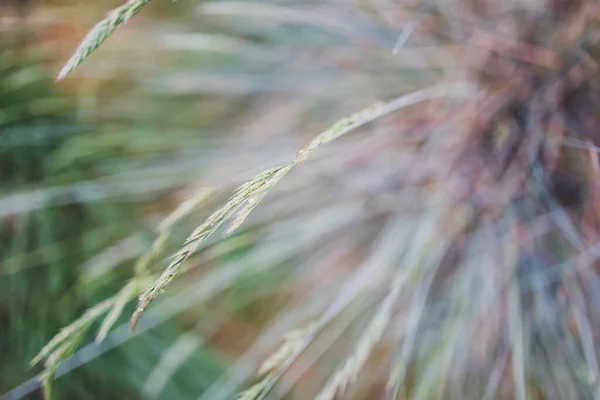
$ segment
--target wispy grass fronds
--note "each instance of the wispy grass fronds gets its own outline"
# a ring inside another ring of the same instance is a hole
[[[106,17],[92,28],[81,42],[79,46],[75,52],[63,67],[58,75],[57,80],[62,80],[74,70],[94,52],[115,30],[119,26],[126,23],[146,5],[152,0],[129,0],[127,3],[109,12]]]
[[[296,159],[288,164],[270,169],[259,174],[238,188],[235,193],[226,204],[214,213],[188,237],[183,246],[173,257],[173,259],[159,279],[140,295],[138,307],[131,319],[131,327],[133,331],[144,311],[153,300],[168,287],[178,273],[183,263],[197,250],[200,245],[224,223],[228,220],[232,220],[230,227],[226,230],[225,235],[229,235],[240,226],[249,214],[275,185],[293,168],[307,159],[311,153],[320,147],[365,124],[404,107],[421,102],[438,98],[464,96],[472,91],[473,86],[462,82],[437,86],[405,95],[386,103],[378,103],[353,114],[349,117],[340,120],[319,135],[300,151]]]

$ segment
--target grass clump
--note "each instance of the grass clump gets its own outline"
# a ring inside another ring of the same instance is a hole
[[[320,400],[352,396],[352,388],[365,387],[368,398],[596,399],[600,394],[599,368],[596,345],[600,332],[600,282],[597,271],[600,232],[598,180],[600,176],[598,125],[600,38],[599,8],[593,2],[550,0],[541,3],[458,0],[455,9],[437,1],[414,5],[385,4],[412,21],[391,50],[402,55],[402,45],[432,43],[439,47],[451,45],[460,62],[462,78],[369,107],[338,122],[311,141],[292,161],[262,172],[238,188],[230,199],[192,232],[158,279],[142,293],[130,324],[133,329],[150,303],[172,283],[184,265],[223,224],[230,223],[224,234],[229,236],[254,214],[278,236],[288,233],[315,235],[303,243],[320,243],[309,251],[301,250],[291,260],[310,259],[311,252],[327,254],[344,237],[352,243],[343,263],[348,269],[323,279],[308,266],[293,275],[296,300],[286,305],[280,319],[296,317],[280,326],[310,324],[290,335],[259,370],[259,380],[239,396],[244,400],[282,397],[295,390]],[[281,194],[286,202],[309,204],[299,220],[279,213],[267,194],[289,180],[301,186],[291,170],[308,159],[317,149],[370,122],[381,123],[369,130],[368,140],[349,144],[345,160],[341,152],[309,165],[323,175],[342,165],[340,176],[360,176],[349,161],[361,155],[366,178],[355,180],[371,190],[355,192],[324,188],[322,193],[333,192],[329,208],[316,206],[318,198],[300,198],[298,189]],[[219,381],[201,397],[212,400],[226,398],[237,384],[234,364],[232,375]],[[85,317],[77,326],[56,337],[51,349],[62,343],[78,344],[80,327],[88,327]],[[117,297],[99,337],[104,337],[129,297]],[[47,349],[50,373],[65,351],[59,347],[54,358]],[[275,328],[259,335],[256,343],[272,342]],[[297,21],[304,11],[297,7],[281,17]],[[317,374],[312,367],[323,359],[334,362]],[[386,372],[369,377],[366,366],[377,367]],[[388,355],[384,362],[375,357],[379,349]],[[151,254],[157,253],[162,239],[158,238]],[[307,307],[301,300],[314,300],[313,307]],[[322,23],[333,30],[338,25]],[[79,63],[70,61],[67,70]],[[227,12],[227,2],[219,10]]]

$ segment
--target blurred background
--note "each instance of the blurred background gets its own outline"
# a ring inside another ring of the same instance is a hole
[[[56,333],[94,305],[118,292],[133,274],[134,262],[152,246],[159,225],[179,204],[202,194],[201,204],[176,224],[151,269],[160,272],[188,234],[243,181],[265,168],[291,161],[300,147],[337,120],[368,105],[459,74],[447,50],[426,41],[392,52],[403,27],[415,17],[410,7],[398,7],[386,0],[242,1],[155,0],[105,42],[75,73],[57,84],[55,76],[88,30],[120,1],[67,1],[0,0],[0,392],[2,399],[40,398],[39,368],[27,364]],[[59,399],[227,399],[253,378],[256,368],[286,332],[315,317],[364,256],[384,222],[385,204],[363,206],[389,183],[390,155],[385,153],[394,125],[378,122],[378,140],[355,136],[326,149],[300,172],[292,174],[232,237],[220,242],[218,235],[188,262],[186,273],[152,307],[133,336],[126,326],[135,305],[130,303],[102,343],[94,344],[95,328],[86,335],[77,351],[59,368],[55,394]],[[339,332],[294,371],[278,393],[279,398],[304,398],[323,384],[336,364],[327,362],[311,367],[326,349],[343,355],[347,348],[330,345]],[[376,385],[351,391],[348,398],[366,398],[382,389]],[[319,289],[319,301],[311,303],[308,288]],[[344,324],[357,323],[354,314]],[[297,382],[305,377],[307,382],[298,389]]]
[[[600,339],[599,218],[598,108],[600,104],[600,8],[592,1],[396,0],[130,0],[126,4],[144,7],[63,81],[55,78],[87,32],[121,1],[0,0],[0,400],[41,399],[54,381],[53,399],[331,400],[335,399],[600,399],[600,376],[596,346]],[[172,283],[146,310],[133,334],[127,325],[136,308],[136,296],[165,270],[189,236],[236,192],[238,196],[276,184],[266,197],[249,196],[231,212],[235,232],[219,228],[191,254]],[[274,166],[278,172],[235,190],[254,176]],[[388,105],[354,114],[382,100]],[[324,131],[326,145],[310,141]],[[29,363],[41,352],[44,363]]]

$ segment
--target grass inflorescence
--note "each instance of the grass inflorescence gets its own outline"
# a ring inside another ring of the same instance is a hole
[[[152,0],[129,0],[127,3],[109,12],[104,19],[95,25],[82,40],[77,49],[71,57],[65,64],[57,76],[57,80],[62,80],[73,71],[91,55],[119,26],[125,24],[147,4]]]

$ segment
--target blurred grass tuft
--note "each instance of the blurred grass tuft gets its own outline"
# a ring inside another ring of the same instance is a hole
[[[91,63],[75,86],[82,88],[72,114],[38,93],[28,94],[21,67],[11,67],[6,79],[10,101],[0,101],[0,132],[10,132],[15,123],[43,118],[43,126],[74,124],[39,154],[31,146],[3,151],[7,183],[5,227],[2,255],[10,284],[1,308],[7,316],[5,349],[20,343],[15,332],[33,332],[42,320],[68,325],[33,360],[46,362],[42,376],[47,397],[54,379],[82,365],[89,375],[109,376],[122,386],[100,385],[96,396],[159,398],[229,399],[237,393],[244,400],[293,398],[480,399],[597,399],[600,395],[600,376],[596,346],[600,333],[600,280],[597,272],[600,232],[598,137],[600,8],[593,2],[560,0],[500,2],[491,0],[425,1],[316,1],[299,4],[276,0],[261,2],[205,2],[182,6],[181,27],[157,20],[129,31],[121,29],[104,65]],[[148,1],[131,0],[96,26],[59,76],[65,76]],[[99,373],[97,365],[111,349],[127,352],[128,345],[135,349],[111,376]],[[74,397],[83,381],[76,372],[56,388]],[[17,203],[16,199],[57,192],[71,194],[51,197],[58,203]],[[116,225],[114,236],[101,243],[91,239],[94,227]],[[104,257],[139,236],[142,245],[120,257]],[[25,253],[41,254],[35,274]],[[2,377],[13,386],[22,376],[7,371]],[[98,123],[84,133],[75,128],[81,121]],[[92,281],[78,266],[95,264]],[[11,394],[17,399],[32,391],[21,385]],[[70,326],[65,323],[86,308],[88,312]],[[226,221],[230,223],[220,240],[214,236]],[[78,348],[95,330],[96,342]],[[122,316],[132,313],[132,334]],[[15,361],[25,352],[4,350]],[[130,302],[143,287],[136,310]],[[20,339],[30,347],[40,340]]]

